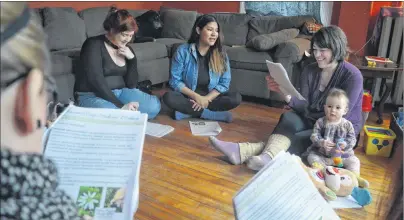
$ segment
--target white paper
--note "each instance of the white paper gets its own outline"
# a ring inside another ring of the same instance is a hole
[[[189,121],[190,126],[192,134],[196,136],[215,136],[219,134],[222,130],[218,122],[212,121]]]
[[[333,201],[329,201],[329,205],[330,204],[332,208],[336,209],[351,208],[362,208],[362,206],[358,204],[358,202],[350,195],[346,197],[337,197],[337,199]]]
[[[269,72],[269,73],[279,85],[281,91],[286,95],[291,95],[296,97],[300,100],[305,100],[305,99],[295,88],[290,81],[287,72],[281,63],[276,63],[266,60],[267,65]]]
[[[147,124],[146,130],[146,134],[151,136],[160,138],[168,134],[174,130],[175,129],[171,126],[165,125],[149,122]]]
[[[236,195],[233,199],[233,203],[237,220],[262,220],[275,219],[279,220],[324,219],[340,219],[336,213],[318,191],[300,164],[288,153],[284,153],[280,156],[278,155],[275,159],[268,164],[247,183]]]
[[[49,129],[49,135],[44,153],[45,157],[52,159],[58,168],[60,180],[60,188],[66,191],[75,201],[78,208],[85,212],[90,216],[94,216],[94,220],[107,218],[110,213],[107,208],[112,208],[116,210],[112,219],[128,219],[124,216],[133,216],[137,208],[139,193],[139,176],[147,119],[147,114],[142,114],[138,112],[112,109],[85,108],[70,106],[52,125]],[[96,208],[100,208],[96,213]]]

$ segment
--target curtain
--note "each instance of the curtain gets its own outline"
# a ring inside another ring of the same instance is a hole
[[[302,1],[294,2],[269,2],[261,1],[263,2],[249,1],[245,1],[242,5],[247,13],[254,12],[258,12],[264,15],[292,16],[303,15],[309,15],[313,16],[316,20],[326,26],[331,24],[331,18],[333,2],[324,2],[314,1],[306,2]]]

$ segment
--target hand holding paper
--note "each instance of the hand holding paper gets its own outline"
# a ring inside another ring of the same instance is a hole
[[[279,84],[279,88],[284,95],[291,95],[296,97],[300,100],[305,100],[305,99],[295,88],[290,81],[287,72],[283,66],[279,63],[274,63],[270,61],[266,60],[267,66],[270,74],[275,81]]]

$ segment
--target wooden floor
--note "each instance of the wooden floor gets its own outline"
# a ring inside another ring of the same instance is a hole
[[[140,220],[157,219],[220,219],[234,219],[232,204],[232,196],[255,174],[244,165],[235,166],[228,163],[222,155],[209,146],[208,137],[191,136],[188,120],[175,121],[166,115],[159,115],[153,122],[174,126],[175,131],[162,138],[154,138],[146,135],[140,178],[140,196],[139,207],[134,219]],[[219,139],[238,142],[249,141],[261,141],[266,139],[272,131],[283,110],[269,107],[263,105],[243,102],[239,107],[232,111],[234,120],[231,124],[219,123],[223,130],[218,136]],[[370,181],[370,191],[373,197],[372,204],[361,209],[345,209],[336,211],[342,219],[385,219],[386,211],[386,205],[389,200],[389,191],[391,179],[391,174],[386,168],[390,160],[385,158],[365,156],[361,147],[355,151],[362,163],[361,171],[362,176]]]

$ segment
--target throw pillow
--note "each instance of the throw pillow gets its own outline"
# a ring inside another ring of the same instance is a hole
[[[248,42],[246,46],[252,48],[253,48],[259,51],[267,51],[274,47],[278,45],[294,38],[299,34],[299,30],[294,28],[290,29],[286,29],[276,32],[269,34],[265,34],[259,35],[253,38]]]
[[[49,8],[47,7],[43,9],[44,30],[48,37],[48,44],[50,49],[53,50],[80,48],[86,39],[86,29],[84,21],[77,15],[76,11],[72,8]]]
[[[192,28],[196,19],[197,15],[197,11],[189,11],[171,10],[167,10],[161,16],[163,20],[163,24],[162,35],[161,33],[162,38],[175,38],[184,40],[188,40],[191,34]]]
[[[301,29],[301,33],[307,35],[315,35],[313,34],[317,32],[317,31],[323,27],[321,24],[317,24],[314,22],[306,22],[302,25]]]

